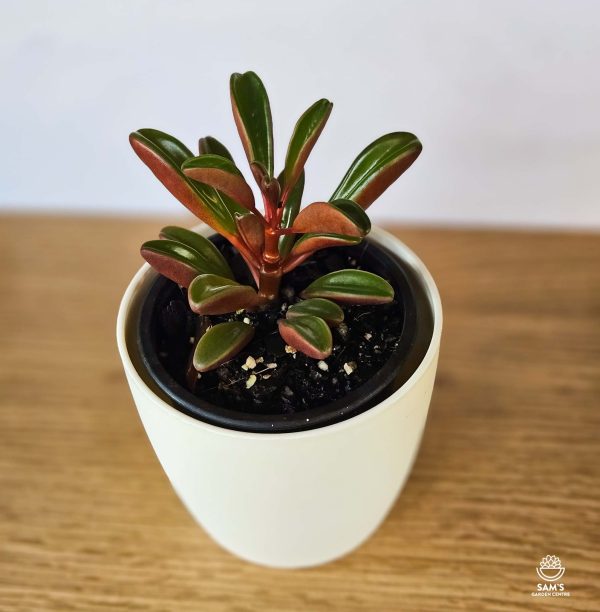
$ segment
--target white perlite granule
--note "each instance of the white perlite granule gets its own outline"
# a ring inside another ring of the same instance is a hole
[[[349,375],[356,370],[356,366],[357,367],[355,362],[345,362],[343,366],[344,370],[348,376]]]

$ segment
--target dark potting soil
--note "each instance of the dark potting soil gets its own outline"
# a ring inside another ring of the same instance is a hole
[[[402,302],[395,300],[389,304],[373,306],[342,306],[345,318],[341,325],[332,329],[333,349],[331,356],[321,362],[289,349],[278,333],[277,320],[284,316],[287,308],[299,300],[298,294],[317,277],[342,268],[356,268],[374,271],[364,265],[361,256],[368,243],[358,247],[325,249],[285,276],[281,286],[281,301],[269,309],[258,312],[241,312],[221,316],[201,317],[190,311],[185,291],[170,282],[172,293],[157,317],[156,346],[161,364],[177,382],[204,400],[224,408],[256,414],[294,413],[321,406],[339,398],[366,382],[384,365],[398,346],[403,330],[404,316]],[[238,356],[211,372],[199,374],[189,365],[196,343],[206,326],[233,320],[248,321],[257,329],[253,340]],[[238,281],[252,284],[247,268],[233,247],[224,241],[217,245],[230,263]]]

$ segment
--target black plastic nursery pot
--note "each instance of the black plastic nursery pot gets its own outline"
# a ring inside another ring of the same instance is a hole
[[[266,313],[236,313],[228,317],[237,319],[262,317],[252,343],[230,363],[201,380],[189,366],[194,346],[204,328],[202,318],[190,311],[184,292],[173,282],[161,276],[157,277],[142,302],[137,323],[139,351],[144,367],[174,407],[192,417],[216,426],[245,432],[274,433],[295,432],[327,426],[355,416],[375,406],[403,385],[417,369],[428,349],[433,333],[433,313],[423,283],[405,263],[368,237],[359,246],[325,249],[284,277],[282,283],[282,302]],[[298,299],[295,295],[318,275],[341,267],[358,267],[386,278],[395,289],[395,301],[386,307],[343,307],[349,318],[347,327],[334,331],[337,341],[326,372],[322,364],[301,355],[287,353],[283,342],[270,327],[286,306]],[[239,280],[250,283],[249,274],[239,255],[222,237],[216,235],[210,238],[226,257]],[[266,373],[256,389],[245,390],[245,380],[253,371]],[[257,357],[262,364],[249,370],[243,366],[248,356]],[[361,374],[366,373],[366,378],[354,373],[345,359],[353,350],[358,357],[350,364]],[[289,402],[286,393],[295,394],[291,387],[296,391],[296,406]],[[310,399],[316,389],[324,390],[314,401]],[[329,394],[338,395],[330,401],[323,401]],[[356,327],[362,337],[356,338]],[[374,338],[381,346],[369,341]],[[272,371],[263,366],[275,366]]]

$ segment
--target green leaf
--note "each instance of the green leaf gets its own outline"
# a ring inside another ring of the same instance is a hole
[[[273,177],[273,145],[272,122],[269,100],[264,86],[259,77],[253,72],[247,72],[243,74],[233,73],[230,80],[230,89],[232,106],[234,117],[245,152],[250,163],[258,162],[263,166],[269,177]]]
[[[333,345],[331,330],[325,321],[320,317],[308,315],[286,319],[280,319],[278,322],[279,332],[286,343],[309,357],[316,359],[324,359],[331,355]]]
[[[185,146],[172,136],[157,130],[149,129],[142,129],[130,134],[130,142],[135,152],[169,191],[175,197],[195,215],[214,229],[225,236],[235,234],[237,230],[232,215],[223,211],[227,206],[219,202],[215,189],[207,186],[203,191],[198,188],[199,184],[188,179],[181,170],[182,163],[194,156]],[[235,205],[238,209],[243,207]]]
[[[188,299],[191,310],[198,314],[205,315],[219,315],[233,312],[242,308],[253,308],[257,302],[257,293],[251,286],[241,285],[231,279],[212,274],[203,274],[196,277],[188,287]]]
[[[351,269],[346,269],[333,272],[318,278],[301,293],[302,298],[312,298],[321,297],[345,303],[360,304],[384,304],[392,301],[394,297],[394,291],[391,285],[381,277],[366,271]]]
[[[232,161],[224,157],[213,154],[206,154],[197,157],[193,157],[185,161],[181,168],[184,174],[189,178],[212,186],[222,192],[247,209],[251,210],[255,208],[254,196],[250,187],[246,182],[242,174]]]
[[[403,132],[397,132],[382,136],[364,149],[355,160],[329,201],[341,199],[351,200],[366,208],[375,200],[402,174],[407,170],[421,153],[422,145],[414,134]]]
[[[242,322],[232,321],[217,324],[209,329],[200,339],[196,347],[193,358],[193,367],[200,372],[205,372],[215,369],[238,354],[252,339],[255,331],[253,327]]]
[[[218,249],[211,241],[195,232],[187,229],[175,226],[168,226],[161,229],[160,234],[160,238],[178,242],[194,250],[203,261],[202,268],[202,272],[213,273],[227,278],[234,279],[233,273],[226,260]]]
[[[163,157],[169,159],[175,166],[180,167],[183,162],[188,158],[193,157],[193,153],[182,143],[174,137],[164,132],[155,129],[147,128],[143,128],[131,134],[132,137],[136,138],[141,142],[149,143],[159,151]]]
[[[221,156],[226,158],[233,162],[234,161],[232,156],[226,147],[216,139],[210,136],[209,136],[199,139],[199,155],[208,154],[212,154]]]
[[[224,193],[207,184],[191,180],[190,181],[200,196],[205,206],[209,209],[216,224],[223,228],[219,233],[228,233],[233,235],[237,235],[237,226],[235,220],[237,214],[243,215],[248,213],[247,209],[236,202]]]
[[[300,209],[304,187],[305,177],[304,171],[302,171],[292,190],[288,195],[283,208],[281,223],[281,227],[286,228],[291,227]],[[296,239],[295,235],[289,234],[280,237],[279,246],[280,255],[283,258],[288,255]],[[282,180],[282,174],[279,179]]]
[[[307,159],[323,129],[334,105],[326,99],[321,99],[312,105],[300,118],[296,124],[287,151],[283,176],[283,189],[282,200],[286,201],[288,195],[295,185],[302,172]]]
[[[339,205],[325,202],[316,202],[312,203],[300,211],[293,225],[294,232],[313,232],[338,234],[363,237],[370,229],[370,222],[364,210],[356,204],[347,200],[338,200]]]
[[[349,246],[358,244],[362,241],[361,237],[345,235],[324,233],[308,233],[302,235],[295,243],[289,255],[294,256],[313,252],[325,248],[339,246]]]
[[[198,274],[204,274],[213,271],[213,261],[189,246],[177,241],[167,239],[146,241],[141,248],[141,254],[147,262],[161,274],[183,286],[187,287]]]
[[[312,298],[296,303],[288,308],[286,314],[286,318],[293,318],[301,316],[310,315],[319,317],[326,321],[329,325],[339,325],[344,319],[344,314],[342,309],[335,303],[329,300],[321,298]]]

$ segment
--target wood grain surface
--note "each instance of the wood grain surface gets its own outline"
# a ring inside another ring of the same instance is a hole
[[[400,228],[395,232],[424,259],[438,282],[445,310],[445,326],[437,384],[421,451],[406,489],[381,528],[360,550],[330,565],[301,571],[281,571],[252,566],[225,553],[196,526],[174,494],[146,438],[126,385],[114,341],[114,324],[120,295],[139,264],[138,245],[157,234],[161,221],[0,216],[0,608],[4,610],[330,611],[600,609],[600,235]],[[533,598],[538,561],[547,554],[559,555],[567,571],[563,579],[571,597]]]

